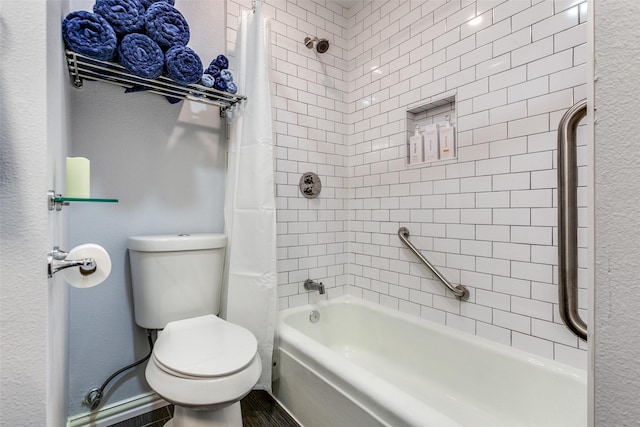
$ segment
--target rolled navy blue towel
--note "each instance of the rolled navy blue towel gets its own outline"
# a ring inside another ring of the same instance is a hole
[[[117,37],[115,32],[109,23],[100,15],[85,11],[78,11],[68,14],[62,23],[62,34],[64,42],[69,49],[75,52],[98,60],[109,61],[113,59],[116,50],[117,42]]]
[[[161,1],[165,2],[171,5],[172,6],[174,6],[175,2],[175,0],[140,0],[145,9],[147,9],[154,3]]]
[[[175,45],[181,45],[186,46],[190,38],[190,33],[189,26],[185,18],[179,11],[169,4],[161,1],[152,4],[147,10],[144,17],[146,33],[151,38],[165,51]]]
[[[188,47],[180,45],[176,45],[168,50],[165,55],[165,63],[168,77],[177,83],[183,85],[191,84],[200,81],[203,74],[203,68],[201,60],[197,53]]]
[[[157,43],[144,34],[135,33],[125,35],[118,47],[118,58],[120,62],[128,71],[137,76],[150,79],[158,78],[162,73],[164,66],[164,53]]]
[[[205,70],[205,73],[212,75],[214,77],[218,77],[220,76],[220,72],[221,70],[216,66],[212,64]]]
[[[212,61],[211,65],[213,65],[217,66],[220,70],[227,69],[229,65],[229,62],[225,55],[218,55],[217,58]]]
[[[213,86],[215,90],[216,89],[222,91],[226,91],[227,89],[227,82],[220,77],[216,78]]]
[[[213,86],[215,82],[215,77],[210,74],[204,73],[201,78],[201,84],[205,86],[210,88],[213,87]]]
[[[220,71],[220,77],[228,83],[233,81],[233,77],[231,72],[230,71],[225,69]]]
[[[237,93],[237,88],[236,84],[232,81],[228,82],[227,83],[227,87],[226,91],[233,94]]]
[[[140,0],[96,0],[92,11],[100,15],[108,21],[118,35],[122,35],[137,32],[141,32],[144,28],[144,16],[145,10]]]

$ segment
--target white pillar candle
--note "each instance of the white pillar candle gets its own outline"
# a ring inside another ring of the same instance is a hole
[[[87,158],[81,157],[67,157],[66,162],[66,192],[63,196],[77,198],[90,198],[90,162]]]

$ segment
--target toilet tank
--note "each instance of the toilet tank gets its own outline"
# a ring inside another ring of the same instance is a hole
[[[209,314],[217,315],[219,311],[225,252],[227,240],[225,234],[196,234],[132,236],[128,238],[135,320],[139,326],[149,329],[163,329],[168,322]]]

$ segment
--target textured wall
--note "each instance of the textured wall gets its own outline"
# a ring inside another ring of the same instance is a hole
[[[596,94],[595,152],[596,156],[595,197],[596,262],[595,275],[595,330],[593,336],[595,340],[595,426],[624,426],[637,425],[640,415],[638,400],[640,393],[640,379],[637,374],[640,370],[638,330],[640,323],[640,287],[637,282],[640,275],[640,218],[637,214],[640,210],[640,149],[638,145],[640,96],[638,81],[640,57],[629,52],[637,52],[637,43],[640,33],[637,23],[640,18],[640,4],[633,0],[610,2],[595,2]]]
[[[2,258],[0,265],[0,411],[0,424],[8,426],[30,425],[47,426],[47,404],[48,286],[46,276],[47,231],[47,206],[46,197],[47,175],[47,81],[46,30],[46,2],[36,2],[25,9],[24,2],[3,0],[0,6],[0,54],[3,58],[0,62],[0,204],[0,251]]]

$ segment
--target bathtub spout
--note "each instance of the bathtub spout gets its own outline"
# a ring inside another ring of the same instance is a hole
[[[305,290],[318,290],[320,295],[326,294],[325,293],[325,289],[324,285],[320,282],[320,283],[315,282],[311,279],[307,279],[304,283],[304,286]]]

